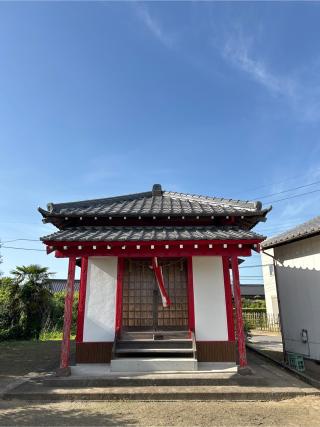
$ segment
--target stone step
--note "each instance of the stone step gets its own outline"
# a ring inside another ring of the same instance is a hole
[[[156,347],[150,348],[137,348],[126,347],[122,348],[116,348],[116,354],[125,354],[129,353],[134,354],[144,353],[155,354],[160,353],[164,354],[168,353],[172,354],[175,353],[193,353],[193,349],[191,348],[154,348]]]
[[[123,340],[117,341],[116,346],[117,349],[130,348],[142,349],[149,348],[183,348],[192,349],[193,343],[191,339],[172,339],[170,340],[137,340],[133,341],[129,340]]]
[[[148,339],[155,340],[160,339],[158,340],[165,339],[189,339],[190,337],[190,332],[188,331],[183,330],[181,331],[122,331],[121,333],[121,337],[119,337],[123,340],[129,340]]]
[[[231,373],[221,374],[216,372],[214,376],[210,373],[205,374],[208,377],[198,377],[197,372],[193,372],[181,377],[172,377],[172,374],[163,374],[159,373],[146,375],[145,373],[140,373],[139,376],[125,376],[121,373],[118,375],[110,375],[109,377],[95,378],[69,377],[61,377],[63,378],[54,377],[37,382],[37,385],[41,385],[46,388],[77,388],[100,387],[104,388],[111,387],[119,387],[129,388],[157,386],[159,387],[166,386],[183,387],[190,386],[235,386],[244,385],[248,386],[252,385],[252,378],[248,376],[244,378],[236,373]],[[255,378],[254,383],[257,386],[266,386],[268,385],[264,379],[259,378]]]
[[[171,401],[188,400],[193,401],[206,400],[238,400],[242,401],[267,400],[279,400],[310,395],[319,395],[320,391],[314,388],[280,387],[265,387],[245,386],[237,387],[231,386],[219,387],[205,386],[159,387],[133,387],[83,388],[59,388],[31,387],[18,388],[7,393],[3,397],[4,400],[9,400],[16,399],[28,401],[61,401],[65,400],[78,401],[94,400],[107,401],[120,400],[161,401]]]
[[[193,358],[135,358],[127,358],[111,359],[111,372],[152,372],[163,371],[167,372],[174,371],[197,371],[197,360]]]

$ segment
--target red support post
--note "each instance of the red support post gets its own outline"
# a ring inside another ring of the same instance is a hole
[[[123,285],[124,267],[124,258],[118,258],[117,280],[116,297],[116,314],[115,318],[116,334],[117,335],[120,333],[122,325],[122,289]]]
[[[80,286],[79,293],[78,313],[77,320],[77,332],[76,341],[79,342],[83,342],[83,338],[84,318],[85,310],[86,290],[87,284],[88,262],[88,257],[82,257],[81,264]]]
[[[247,362],[245,342],[244,326],[243,322],[242,311],[241,294],[239,277],[238,260],[237,256],[232,256],[231,261],[233,280],[233,286],[235,306],[236,312],[237,328],[238,346],[239,358],[239,362],[240,368],[247,368]]]
[[[62,376],[66,376],[70,375],[70,368],[69,364],[70,358],[70,337],[72,318],[72,310],[74,290],[74,281],[75,275],[76,257],[70,257],[69,260],[68,275],[66,295],[65,300],[64,313],[64,317],[63,338],[61,348],[61,353],[60,368],[57,372],[57,375]]]
[[[229,264],[229,258],[227,257],[223,257],[223,266],[224,280],[225,292],[226,312],[227,316],[228,336],[228,340],[231,341],[235,341],[234,320],[233,314],[232,291],[230,279]]]
[[[187,264],[188,292],[188,316],[189,330],[193,332],[195,331],[195,324],[194,303],[194,298],[193,277],[192,257],[188,257],[187,260]]]

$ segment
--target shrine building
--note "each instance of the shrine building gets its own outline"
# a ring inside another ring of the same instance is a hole
[[[53,253],[58,258],[69,258],[64,320],[64,330],[59,373],[67,376],[70,372],[70,336],[75,273],[76,266],[81,267],[76,342],[76,363],[109,363],[113,372],[151,371],[190,371],[198,369],[198,362],[223,362],[239,366],[241,371],[247,366],[239,280],[239,257],[249,257],[253,251],[259,252],[259,246],[264,237],[252,231],[256,224],[264,220],[271,207],[263,208],[261,202],[235,200],[165,191],[159,184],[155,184],[151,191],[109,198],[63,203],[49,203],[46,210],[39,208],[44,223],[52,223],[58,230],[54,233],[41,238],[49,253]],[[231,282],[234,290],[234,304],[233,308]]]

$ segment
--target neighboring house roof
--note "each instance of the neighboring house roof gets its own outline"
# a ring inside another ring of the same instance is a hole
[[[230,226],[220,227],[211,226],[169,227],[164,226],[144,227],[91,227],[81,226],[58,231],[50,235],[42,237],[41,240],[46,241],[125,241],[180,240],[226,240],[243,239],[262,240],[264,237],[252,231]]]
[[[227,215],[238,216],[255,216],[264,217],[271,209],[271,207],[262,209],[262,204],[258,201],[245,201],[196,195],[167,191],[162,190],[161,185],[155,184],[152,191],[121,196],[65,203],[49,203],[46,210],[39,208],[39,210],[45,219],[45,222],[50,222],[49,218],[56,216],[65,216],[69,217],[90,216],[102,217],[110,215],[114,217],[127,215],[128,216],[139,216],[144,217],[152,215],[176,215],[193,216],[197,215],[206,216],[223,216]]]
[[[48,288],[51,292],[55,293],[57,292],[61,292],[65,290],[67,285],[67,280],[65,279],[49,279],[50,284],[49,282]],[[79,291],[80,281],[81,280],[75,280],[74,283],[74,289],[75,291]]]
[[[251,297],[260,296],[264,297],[264,286],[262,285],[240,285],[241,291],[241,295],[244,297]],[[67,283],[67,279],[50,279],[50,282],[48,288],[54,293],[58,292],[62,292],[66,290]],[[80,280],[75,280],[74,285],[74,287],[75,291],[79,291],[80,284]]]
[[[241,292],[241,296],[246,297],[253,297],[257,296],[265,298],[264,297],[265,293],[264,289],[264,285],[254,284],[245,285],[241,284],[240,286]]]
[[[285,244],[298,240],[299,240],[316,235],[320,233],[320,215],[314,218],[285,232],[275,236],[269,238],[262,243],[261,246],[264,249],[266,249]]]

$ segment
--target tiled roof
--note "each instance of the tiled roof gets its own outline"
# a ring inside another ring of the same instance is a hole
[[[65,279],[49,279],[48,289],[53,293],[65,291],[66,289],[67,284],[67,280]],[[80,280],[75,280],[74,283],[74,289],[75,291],[79,291],[80,284]]]
[[[260,296],[264,297],[264,286],[262,285],[242,285],[241,283],[240,287],[241,291],[241,295],[245,297],[246,296],[252,297],[256,296]],[[48,285],[48,289],[53,293],[65,291],[67,286],[67,280],[65,279],[49,279],[50,283]],[[75,280],[74,283],[74,289],[75,291],[79,291],[80,284],[80,280]]]
[[[163,191],[160,185],[155,184],[152,191],[116,197],[55,204],[52,203],[48,204],[48,211],[38,208],[44,217],[57,216],[66,216],[70,217],[75,216],[121,216],[125,215],[129,216],[172,215],[178,215],[193,216],[198,215],[207,216],[211,215],[216,216],[234,215],[235,216],[264,216],[271,208],[262,209],[261,202],[245,201],[187,194],[167,191]]]
[[[320,215],[314,218],[285,232],[273,237],[269,238],[263,242],[261,246],[265,249],[287,243],[307,237],[316,234],[320,233]]]
[[[58,231],[50,235],[42,237],[41,240],[46,241],[125,241],[180,240],[224,240],[247,239],[257,239],[262,240],[265,238],[249,230],[245,230],[238,227],[227,226],[223,227],[208,226],[188,227],[168,227],[164,226],[144,227],[106,227],[82,226],[80,227],[74,227]]]
[[[241,296],[246,297],[252,297],[259,296],[264,298],[265,293],[264,289],[264,285],[254,284],[241,284],[240,287],[241,292]],[[232,291],[233,293],[233,288]]]

